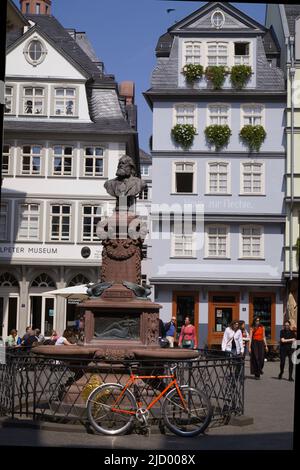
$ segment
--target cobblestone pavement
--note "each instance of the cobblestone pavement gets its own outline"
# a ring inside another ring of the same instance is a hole
[[[265,367],[265,372],[260,381],[253,380],[249,372],[249,361],[246,366],[245,401],[245,415],[252,417],[255,422],[250,426],[234,426],[230,425],[209,429],[206,434],[193,438],[180,438],[171,434],[161,435],[157,429],[153,429],[150,436],[134,435],[111,437],[89,434],[80,426],[73,426],[74,432],[70,432],[70,426],[60,425],[60,432],[57,425],[47,425],[47,429],[34,429],[10,427],[3,427],[5,418],[0,420],[2,427],[0,425],[0,445],[86,447],[107,449],[186,450],[209,450],[238,449],[242,450],[251,449],[277,449],[292,449],[293,424],[294,383],[288,382],[287,374],[280,382],[277,378],[279,370],[279,362],[266,362]]]

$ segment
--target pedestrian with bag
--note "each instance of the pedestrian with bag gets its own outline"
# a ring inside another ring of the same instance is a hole
[[[194,325],[191,324],[190,317],[186,315],[184,325],[182,326],[179,338],[179,347],[180,347],[187,349],[197,349],[197,342],[196,333]]]
[[[268,352],[268,348],[266,340],[265,332],[265,328],[261,323],[259,317],[255,317],[250,332],[249,352],[250,354],[250,371],[252,375],[254,375],[256,380],[259,380],[261,375],[263,374],[263,370],[265,359],[265,352]]]
[[[244,349],[243,336],[241,331],[239,328],[239,320],[233,320],[230,324],[225,330],[223,336],[221,349],[225,352],[228,352],[235,356],[244,355]]]

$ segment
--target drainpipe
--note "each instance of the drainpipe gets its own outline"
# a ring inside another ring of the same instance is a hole
[[[293,278],[293,216],[294,194],[294,101],[293,97],[294,89],[295,65],[294,56],[294,37],[289,37],[288,44],[288,70],[290,86],[290,95],[291,113],[290,117],[291,121],[291,129],[290,156],[291,154],[290,169],[291,174],[290,183],[290,195],[291,199],[290,206],[289,237],[289,268],[290,273],[289,277],[291,281]]]

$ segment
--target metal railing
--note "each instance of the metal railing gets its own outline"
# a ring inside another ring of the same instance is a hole
[[[227,422],[231,415],[242,415],[244,411],[244,358],[232,357],[219,351],[199,351],[199,358],[191,360],[166,360],[162,359],[144,360],[105,361],[98,358],[89,359],[80,357],[76,358],[64,357],[48,357],[17,349],[7,352],[5,364],[0,365],[0,414],[12,418],[27,418],[33,420],[49,420],[59,422],[76,422],[87,423],[86,410],[86,404],[88,396],[95,387],[103,383],[117,383],[125,385],[128,379],[132,367],[140,375],[162,375],[167,373],[171,365],[177,364],[177,379],[180,384],[186,384],[204,392],[210,400],[213,408],[213,414],[212,425],[219,425]],[[151,379],[146,381],[140,380],[136,392],[146,406],[166,385],[165,379]],[[162,402],[160,399],[151,411],[152,423],[159,422]]]

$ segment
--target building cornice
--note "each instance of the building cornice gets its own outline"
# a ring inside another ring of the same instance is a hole
[[[187,151],[182,150],[182,151],[175,150],[163,151],[156,150],[151,152],[152,157],[171,157],[169,158],[179,157],[184,158],[194,156],[192,157],[215,158],[222,158],[225,154],[227,159],[230,157],[235,158],[249,158],[249,157],[257,159],[264,158],[285,158],[287,153],[283,152],[273,152],[261,151],[256,153],[247,151],[248,152],[234,151],[226,151],[222,150],[222,152],[202,151],[195,151],[191,150]]]
[[[227,277],[219,279],[215,277],[211,279],[207,278],[198,278],[190,277],[192,278],[170,277],[150,277],[149,282],[154,285],[169,285],[180,284],[184,286],[186,285],[203,286],[213,286],[211,285],[226,286],[248,286],[275,287],[282,287],[286,285],[285,280],[281,279],[272,280],[267,280],[266,278],[260,279],[255,279],[247,278],[243,279],[239,278],[236,279]]]

